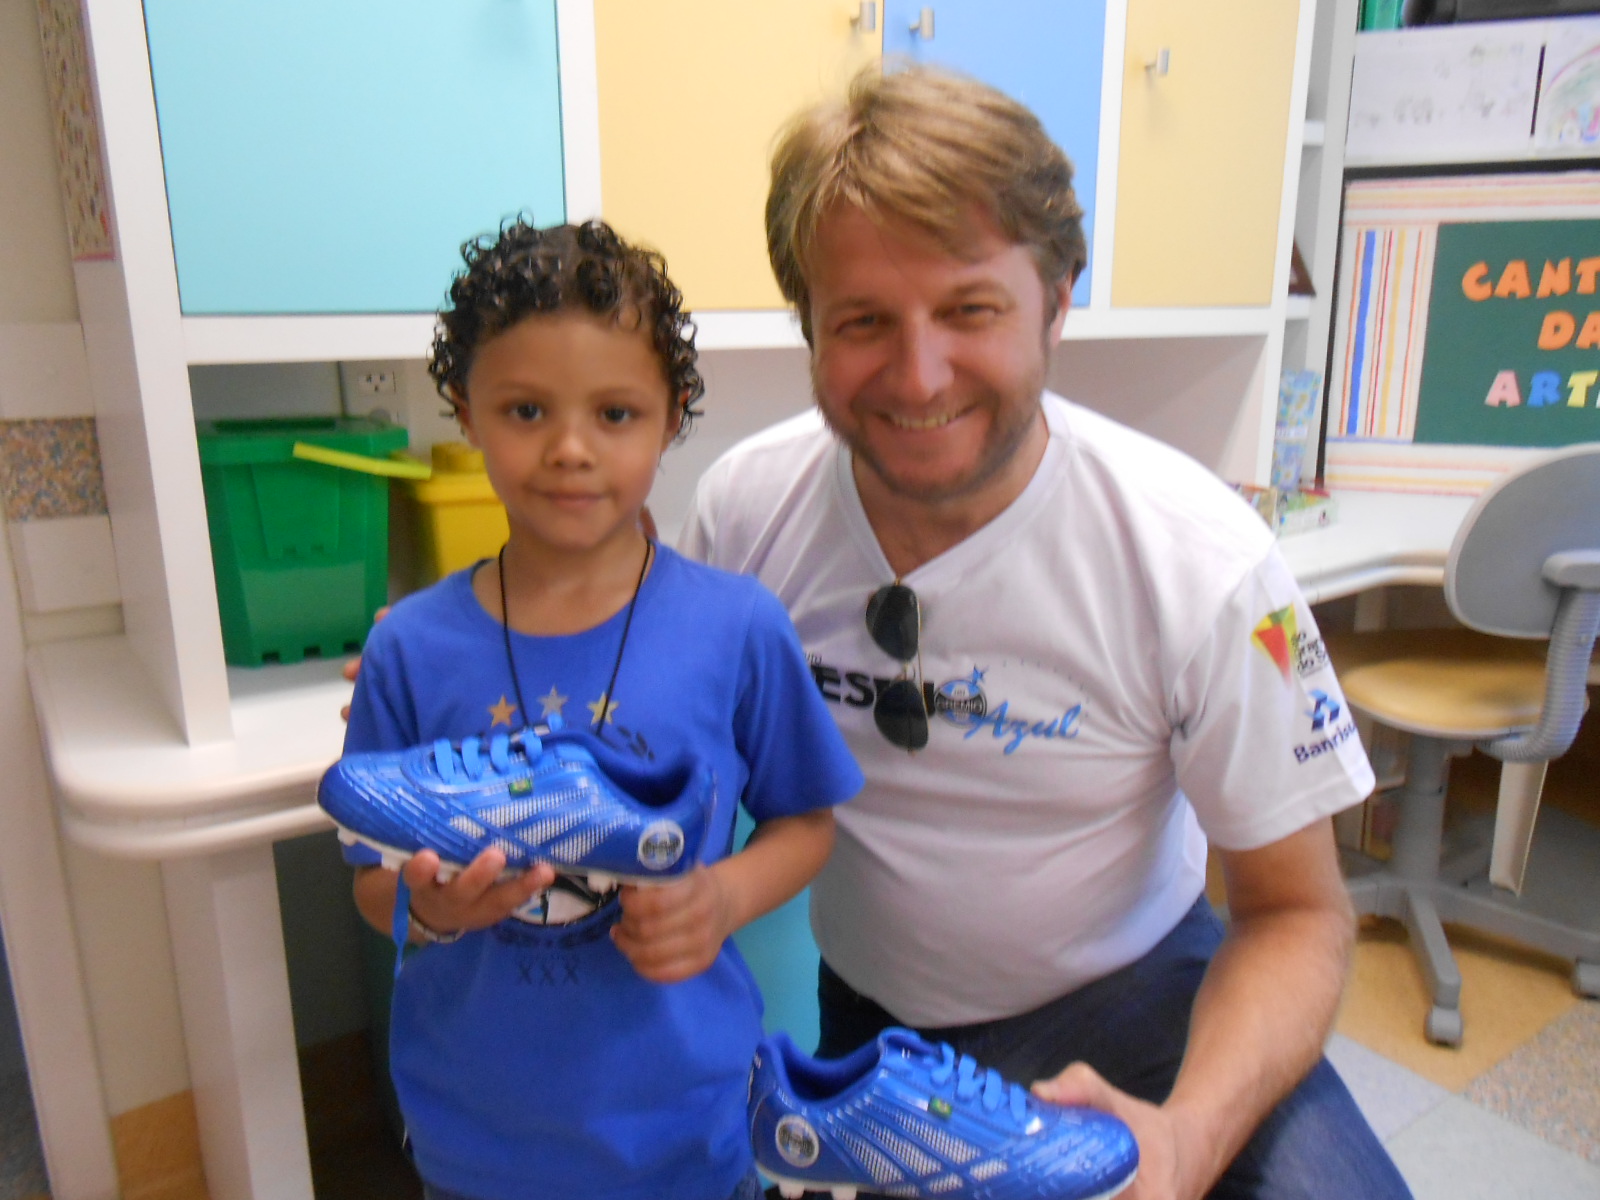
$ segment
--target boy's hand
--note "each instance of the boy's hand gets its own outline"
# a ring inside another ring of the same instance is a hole
[[[506,918],[555,880],[555,871],[547,864],[538,864],[510,878],[500,879],[505,869],[505,854],[493,848],[483,851],[469,866],[442,884],[437,880],[440,862],[437,853],[422,850],[405,864],[401,873],[411,892],[411,907],[417,917],[431,929],[444,934],[488,928]]]
[[[732,904],[716,867],[699,867],[685,877],[670,884],[622,887],[620,898],[622,917],[610,932],[615,945],[644,979],[660,983],[678,982],[700,974],[713,963],[727,937],[737,927]]]
[[[359,673],[362,656],[358,655],[352,659],[346,662],[341,669],[344,678],[353,683],[356,679]],[[390,612],[390,606],[386,605],[377,610],[374,617],[374,622],[380,621]],[[341,718],[348,723],[350,712],[350,705],[346,704],[341,709]]]

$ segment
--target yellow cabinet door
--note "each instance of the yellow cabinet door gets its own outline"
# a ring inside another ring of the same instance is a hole
[[[1296,0],[1128,0],[1112,276],[1112,302],[1115,307],[1265,305],[1271,303],[1300,2]],[[1166,74],[1146,66],[1166,51]]]
[[[671,4],[629,0],[594,0],[596,34],[603,213],[624,234],[660,249],[692,310],[776,309],[783,305],[768,264],[763,220],[771,145],[780,126],[803,104],[840,89],[858,66],[881,55],[881,30],[859,33],[851,20],[863,6],[843,0],[681,0]]]

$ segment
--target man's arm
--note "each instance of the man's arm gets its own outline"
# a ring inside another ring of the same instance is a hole
[[[1272,1109],[1304,1076],[1319,1058],[1340,1000],[1354,934],[1354,920],[1338,865],[1331,821],[1321,819],[1301,831],[1253,851],[1220,852],[1231,919],[1225,940],[1209,967],[1196,999],[1185,1056],[1171,1096],[1158,1108],[1113,1089],[1090,1068],[1078,1063],[1034,1088],[1042,1097],[1059,1103],[1086,1104],[1112,1112],[1129,1123],[1140,1143],[1142,1167],[1129,1200],[1202,1197]]]

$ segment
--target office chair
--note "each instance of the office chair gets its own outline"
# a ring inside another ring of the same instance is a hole
[[[1600,625],[1600,442],[1559,450],[1501,479],[1479,498],[1456,535],[1446,565],[1445,600],[1465,629],[1388,631],[1329,635],[1326,645],[1349,704],[1376,721],[1411,734],[1406,777],[1398,799],[1399,821],[1388,864],[1348,880],[1356,912],[1398,918],[1405,925],[1433,997],[1424,1032],[1430,1041],[1458,1047],[1464,1032],[1459,1006],[1461,979],[1440,924],[1447,920],[1519,941],[1574,961],[1573,986],[1580,995],[1600,998],[1600,926],[1580,928],[1537,913],[1510,891],[1495,888],[1480,875],[1465,882],[1440,868],[1449,759],[1478,747],[1507,763],[1542,764],[1568,750],[1584,713],[1590,657]]]

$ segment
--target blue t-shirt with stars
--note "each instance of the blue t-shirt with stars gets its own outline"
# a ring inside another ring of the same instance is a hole
[[[683,983],[662,986],[641,979],[608,939],[618,906],[610,902],[574,921],[543,926],[516,920],[410,955],[394,989],[390,1065],[420,1172],[433,1185],[488,1200],[576,1197],[610,1200],[694,1200],[730,1194],[751,1163],[743,1117],[749,1066],[761,1029],[761,1002],[754,982],[731,939],[708,971]],[[857,792],[863,780],[819,694],[783,606],[755,580],[704,567],[662,546],[640,590],[601,736],[647,762],[693,753],[711,764],[721,796],[737,796],[756,822],[838,804]],[[518,711],[500,624],[476,601],[468,569],[402,601],[375,627],[365,648],[345,744],[346,752],[393,750],[561,717],[568,726],[590,726],[598,719],[624,627],[625,610],[586,632],[560,636],[510,635],[528,715]],[[706,843],[719,849],[732,841],[733,805],[727,804]],[[349,847],[345,857],[358,865],[377,861],[365,847]]]

